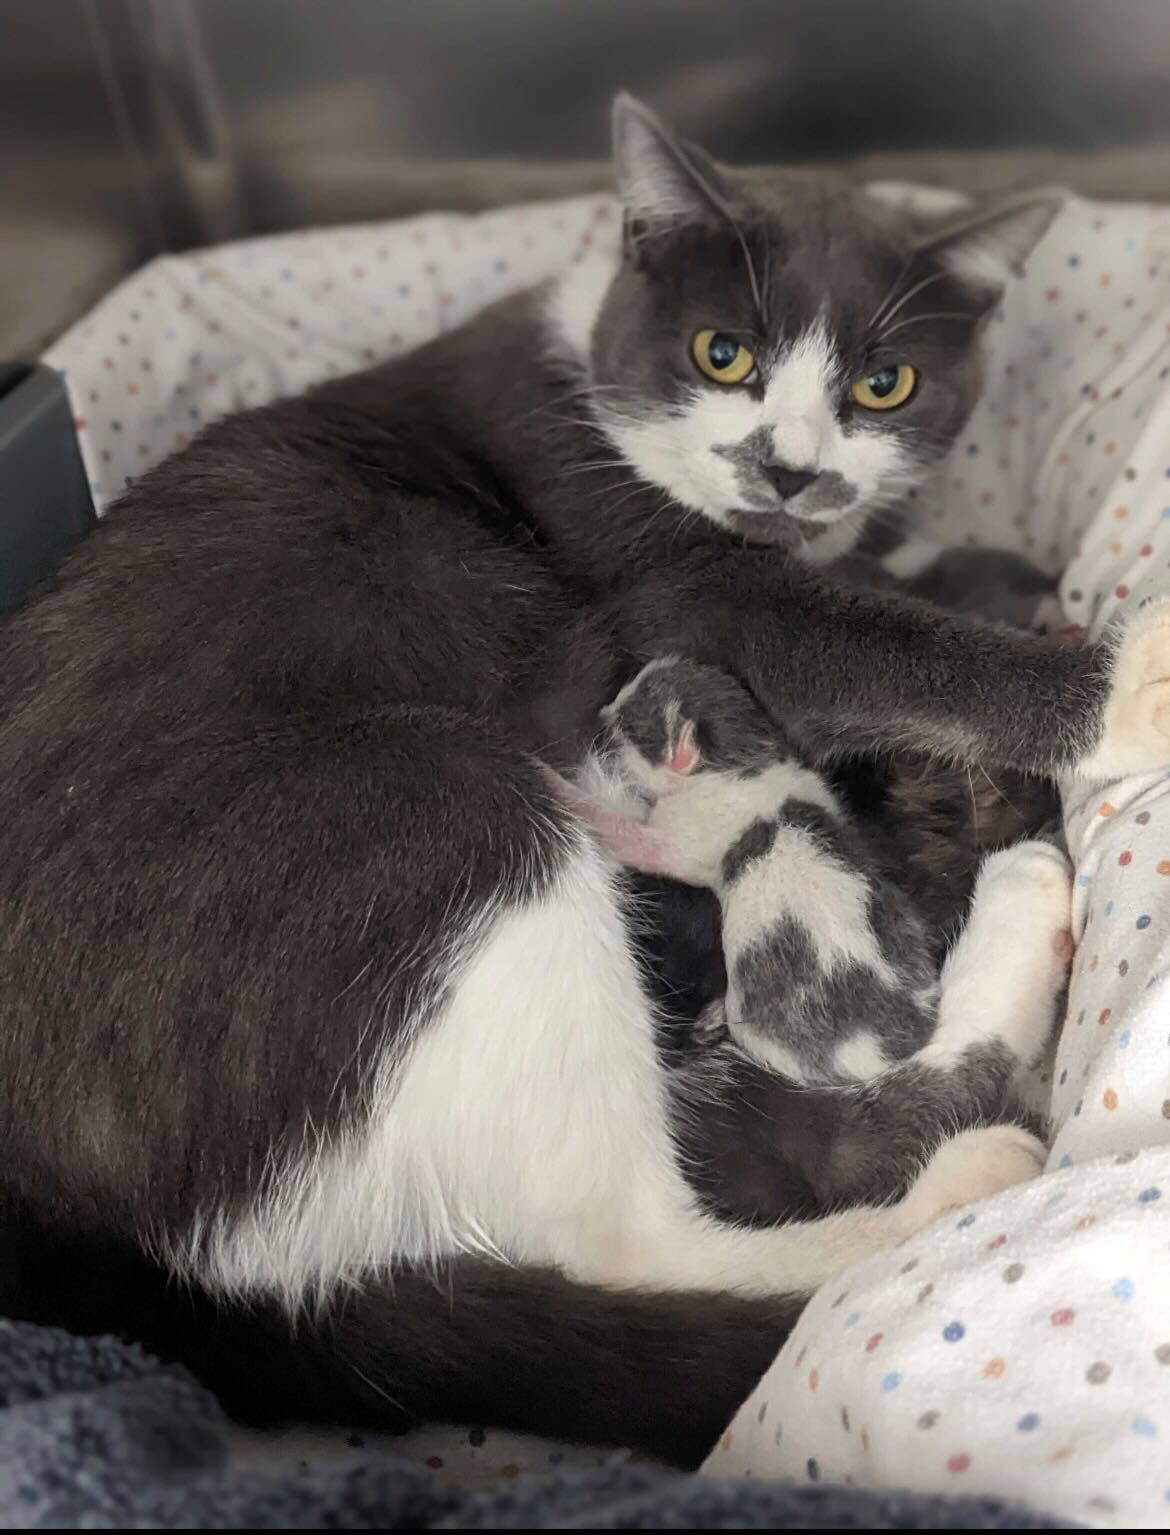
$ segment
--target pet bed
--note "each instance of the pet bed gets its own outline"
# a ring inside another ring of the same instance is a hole
[[[1079,949],[1052,1088],[1057,1131],[1048,1175],[861,1267],[821,1294],[710,1460],[709,1472],[945,1492],[1008,1494],[1072,1520],[1123,1527],[1162,1524],[1170,1508],[1170,1015],[1164,953],[1170,905],[1170,783],[1160,775],[1067,794],[1068,834],[1077,869],[1075,928]],[[457,323],[493,298],[551,275],[619,233],[611,201],[594,196],[471,217],[451,215],[258,240],[155,262],[120,287],[45,358],[64,377],[94,504],[99,513],[142,471],[188,440],[207,420],[397,353]],[[940,541],[1016,546],[1060,577],[1065,622],[1093,634],[1149,592],[1166,590],[1170,553],[1170,213],[1149,206],[1094,204],[1071,199],[990,326],[987,383],[982,401],[922,506],[924,535]],[[885,187],[883,196],[913,200],[926,192]]]

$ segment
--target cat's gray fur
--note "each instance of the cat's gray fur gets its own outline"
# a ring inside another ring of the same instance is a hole
[[[698,1210],[674,1159],[670,1091],[654,1062],[655,1020],[621,933],[622,895],[532,759],[571,771],[591,743],[599,707],[653,654],[685,654],[739,677],[771,717],[878,749],[903,745],[1044,772],[1108,746],[1113,651],[1072,651],[832,580],[793,555],[829,545],[942,455],[978,389],[977,341],[999,281],[963,273],[965,258],[989,245],[1006,272],[1048,216],[1020,209],[925,238],[859,198],[706,173],[641,108],[624,102],[616,119],[629,241],[590,311],[578,288],[516,296],[401,360],[221,423],[136,483],[49,588],[0,630],[0,1181],[21,1228],[185,1280],[149,1305],[73,1258],[49,1293],[6,1285],[2,1303],[135,1332],[184,1356],[216,1385],[293,1414],[475,1416],[695,1460],[781,1339],[824,1268],[900,1231],[903,1206],[748,1234]],[[771,508],[723,504],[747,468],[710,453],[711,500],[646,475],[615,440],[680,421],[705,387],[687,362],[695,325],[749,326],[769,367],[823,310],[839,370],[867,366],[890,341],[866,326],[895,301],[901,342],[931,379],[895,422],[862,422],[844,402],[822,414],[826,472],[854,487],[850,508],[818,504],[815,484]],[[824,1161],[803,1184],[813,1211],[905,1181],[940,1124],[868,1101],[857,1113],[853,1163]],[[730,1137],[762,1170],[808,1160],[821,1133],[765,1074],[727,1088],[719,1128],[752,1116],[765,1095],[783,1123]],[[166,1309],[216,1329],[166,1334]],[[1164,743],[1131,730],[1128,751],[1160,754]],[[714,1149],[701,1172],[709,1185],[726,1158]]]

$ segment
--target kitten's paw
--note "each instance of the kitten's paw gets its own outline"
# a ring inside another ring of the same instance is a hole
[[[1032,838],[1006,847],[986,856],[980,868],[975,897],[994,894],[998,902],[1016,895],[1029,900],[1040,900],[1052,908],[1052,913],[1067,920],[1072,890],[1072,868],[1067,854],[1055,839]]]
[[[1163,598],[1142,607],[1124,623],[1114,652],[1104,710],[1102,735],[1094,749],[1073,768],[1079,776],[1098,779],[1117,778],[1170,766],[1170,598]]]
[[[728,1036],[728,1026],[726,998],[722,997],[713,1000],[704,1007],[696,1020],[694,1030],[696,1038],[700,1043],[707,1044],[720,1042]]]
[[[938,1027],[933,1040],[920,1052],[925,1063],[952,1068],[970,1046],[999,1040],[1025,1067],[1041,1057],[1065,991],[1073,948],[1071,925],[1073,871],[1066,853],[1053,842],[1035,838],[987,855],[980,869],[968,923],[943,971]]]
[[[955,1209],[984,1200],[1037,1176],[1045,1165],[1047,1151],[1040,1139],[1015,1126],[997,1126],[964,1132],[948,1140],[936,1151],[899,1206],[908,1237]]]
[[[983,862],[976,887],[975,900],[993,908],[994,918],[1004,944],[1037,943],[1037,980],[1046,979],[1049,988],[1060,988],[1064,983],[1074,949],[1071,931],[1071,910],[1073,890],[1073,868],[1065,849],[1050,839],[1034,838],[991,853]]]

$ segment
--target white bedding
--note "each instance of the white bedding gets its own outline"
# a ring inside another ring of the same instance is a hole
[[[1069,794],[1067,827],[1078,874],[1075,929],[1080,945],[1053,1087],[1057,1130],[1049,1176],[864,1266],[821,1295],[712,1458],[710,1471],[852,1480],[860,1484],[1012,1493],[1082,1523],[1164,1525],[1170,1515],[1170,999],[1165,976],[1170,890],[1170,782],[1163,775]],[[135,477],[214,418],[414,346],[504,293],[547,277],[618,231],[612,203],[594,196],[471,217],[449,215],[264,239],[154,262],[115,291],[46,355],[66,376],[98,511]],[[1012,544],[1057,571],[1068,621],[1097,632],[1117,609],[1166,586],[1170,560],[1170,213],[1163,209],[1070,201],[992,325],[984,401],[923,505],[922,531],[941,542]]]

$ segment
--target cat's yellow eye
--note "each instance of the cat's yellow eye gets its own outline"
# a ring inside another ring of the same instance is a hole
[[[854,401],[868,410],[879,411],[890,410],[904,403],[914,390],[917,378],[915,370],[907,364],[879,368],[869,374],[854,381],[851,387],[851,394]]]
[[[703,329],[695,335],[691,347],[693,359],[703,374],[719,384],[732,385],[743,383],[755,371],[755,360],[751,352],[730,336],[712,329]]]

